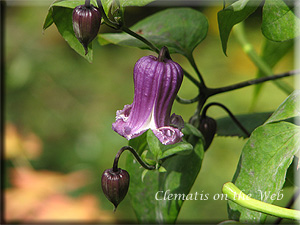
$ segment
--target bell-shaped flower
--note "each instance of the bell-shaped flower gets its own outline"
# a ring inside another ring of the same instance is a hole
[[[183,135],[180,129],[184,127],[184,122],[180,116],[174,114],[170,116],[172,106],[175,98],[181,85],[183,77],[183,72],[181,66],[170,59],[165,58],[166,46],[161,51],[160,55],[157,59],[155,56],[145,56],[138,60],[134,68],[134,99],[132,104],[124,106],[123,110],[118,110],[116,114],[116,120],[112,127],[114,131],[129,140],[142,134],[149,129],[151,129],[157,138],[165,145],[173,144],[181,141]]]

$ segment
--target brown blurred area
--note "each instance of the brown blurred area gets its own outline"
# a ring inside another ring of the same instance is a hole
[[[5,127],[5,153],[6,159],[11,160],[15,167],[8,169],[9,179],[12,186],[5,190],[4,195],[5,208],[4,209],[4,214],[6,222],[54,222],[63,221],[90,222],[111,223],[115,222],[112,211],[103,210],[97,198],[91,194],[87,194],[75,198],[70,196],[68,193],[76,190],[90,182],[90,176],[88,171],[81,170],[66,174],[44,170],[35,170],[31,165],[29,160],[38,158],[43,150],[43,145],[41,140],[38,136],[31,132],[22,135],[15,125],[8,123]]]

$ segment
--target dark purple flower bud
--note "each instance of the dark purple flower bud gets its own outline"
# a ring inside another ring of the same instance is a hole
[[[183,77],[183,71],[179,64],[167,58],[161,60],[153,56],[145,56],[138,60],[134,68],[134,85],[135,87],[133,104],[124,106],[123,110],[118,110],[116,114],[116,121],[111,128],[118,133],[129,140],[140,135],[149,129],[151,129],[157,138],[165,145],[173,144],[181,141],[183,135],[180,130],[184,124],[183,119],[179,116],[174,114],[170,116],[172,106],[175,98],[181,85]]]
[[[75,35],[80,42],[83,46],[85,50],[85,54],[89,53],[88,52],[88,46],[91,41],[96,37],[99,31],[101,20],[101,14],[99,10],[95,7],[92,5],[81,5],[76,7],[73,11],[73,28]]]
[[[200,119],[200,122],[199,129],[201,132],[205,140],[205,144],[204,148],[206,151],[210,145],[215,135],[217,127],[217,123],[216,122],[213,118],[205,116],[205,117]]]
[[[102,188],[104,193],[108,200],[114,204],[116,211],[116,209],[119,204],[125,197],[128,191],[130,179],[130,177],[127,171],[122,169],[118,168],[117,172],[114,172],[113,169],[109,169],[105,170],[102,176],[101,181]]]

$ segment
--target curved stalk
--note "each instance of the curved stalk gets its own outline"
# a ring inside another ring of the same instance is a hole
[[[289,209],[281,207],[254,199],[250,197],[244,193],[232,183],[228,182],[223,185],[222,192],[227,195],[228,198],[232,201],[246,208],[260,212],[274,216],[290,219],[296,220],[300,220],[300,211],[298,210]]]
[[[152,170],[156,169],[156,167],[151,165],[146,164],[141,158],[138,154],[132,147],[128,146],[125,146],[121,148],[116,155],[114,160],[113,167],[113,171],[116,172],[118,171],[118,162],[121,155],[125,150],[129,150],[135,157],[142,167],[146,168],[144,169]]]
[[[191,104],[198,101],[199,97],[199,95],[192,99],[184,99],[180,97],[177,95],[176,97],[176,101],[177,101],[182,104]]]
[[[246,129],[238,120],[231,112],[227,107],[220,103],[214,102],[207,104],[203,110],[202,114],[204,118],[205,116],[206,118],[206,113],[209,107],[214,105],[218,106],[222,108],[228,113],[231,118],[236,124],[247,136],[248,137],[250,137],[250,134]]]

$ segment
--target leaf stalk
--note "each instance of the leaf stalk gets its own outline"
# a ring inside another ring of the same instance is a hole
[[[227,195],[228,198],[232,201],[244,207],[252,210],[279,217],[284,218],[296,220],[300,220],[300,211],[298,210],[289,209],[281,207],[254,199],[250,197],[244,193],[237,187],[232,183],[228,182],[223,185],[222,192]]]

